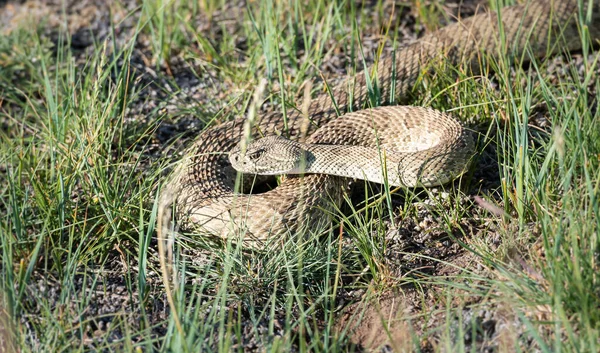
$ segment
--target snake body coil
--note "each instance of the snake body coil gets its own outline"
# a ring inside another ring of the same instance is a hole
[[[355,116],[338,118],[336,112],[357,111],[365,108],[369,101],[369,87],[374,83],[381,105],[392,104],[405,97],[415,84],[419,76],[432,61],[442,59],[452,65],[467,64],[473,71],[478,71],[481,54],[492,56],[505,50],[520,56],[528,49],[535,57],[567,50],[578,50],[581,46],[580,31],[582,27],[579,18],[587,13],[587,9],[578,9],[577,0],[534,0],[524,4],[502,9],[500,15],[492,12],[477,15],[445,27],[422,38],[417,42],[396,51],[394,55],[381,57],[372,72],[360,73],[312,100],[308,109],[309,125],[299,110],[289,110],[286,125],[280,112],[272,112],[259,117],[248,133],[253,138],[286,133],[291,140],[299,140],[303,133],[320,144],[345,143],[351,140],[351,136],[339,135],[350,125],[358,129],[372,129],[373,125],[352,122]],[[217,236],[226,237],[234,230],[245,232],[244,241],[261,242],[287,229],[294,229],[299,224],[309,224],[321,218],[317,205],[323,205],[323,194],[337,200],[341,186],[338,178],[316,174],[287,180],[273,190],[261,194],[249,195],[235,193],[236,173],[229,160],[229,154],[244,138],[244,119],[240,118],[206,130],[200,135],[172,175],[159,200],[159,221],[164,223],[174,205],[177,223],[185,228],[200,229]],[[600,3],[596,0],[590,2],[592,18],[587,28],[592,39],[600,38]],[[414,108],[395,108],[416,116],[420,114],[439,116],[431,109]],[[468,139],[458,138],[458,159],[465,159],[464,151],[468,150]],[[397,175],[397,184],[404,184],[402,175]],[[368,110],[362,115],[371,115],[379,110]],[[317,131],[318,127],[327,124],[327,129]],[[390,131],[380,126],[378,132]]]
[[[465,171],[473,151],[472,136],[455,120],[450,116],[435,110],[422,107],[400,106],[389,106],[361,110],[347,114],[321,127],[304,143],[293,141],[277,136],[271,136],[251,142],[249,147],[242,143],[230,152],[230,162],[238,172],[263,175],[302,174],[306,173],[331,175],[364,180],[392,186],[414,187],[419,186],[429,187],[448,183]]]

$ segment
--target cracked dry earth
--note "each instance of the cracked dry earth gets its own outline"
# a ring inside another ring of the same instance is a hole
[[[145,143],[136,146],[144,162],[137,167],[141,176],[148,175],[161,159],[178,160],[185,148],[204,127],[203,120],[240,108],[239,94],[249,89],[223,79],[215,66],[205,64],[211,60],[208,54],[202,54],[192,46],[189,50],[199,56],[194,60],[187,60],[184,52],[173,52],[168,60],[157,61],[152,53],[151,40],[144,33],[133,37],[141,9],[135,0],[114,1],[86,0],[71,1],[51,0],[0,2],[0,33],[7,34],[30,21],[43,23],[42,35],[56,47],[60,37],[68,34],[77,64],[83,67],[90,56],[107,41],[123,48],[131,39],[136,40],[130,62],[119,62],[120,70],[130,65],[137,93],[126,112],[126,129],[137,131],[151,125],[154,119],[163,119]],[[387,221],[385,264],[381,264],[392,278],[416,273],[457,279],[465,268],[482,279],[495,277],[479,258],[463,248],[458,242],[470,243],[475,239],[497,248],[503,246],[500,235],[512,226],[494,215],[496,204],[502,206],[503,202],[495,191],[499,185],[494,144],[490,144],[481,153],[473,180],[478,182],[466,189],[462,198],[454,199],[441,190],[433,190],[420,201],[415,201],[416,214],[407,215],[397,214],[395,219]],[[513,346],[525,329],[508,304],[489,303],[481,296],[465,289],[461,301],[451,303],[458,310],[449,315],[433,295],[443,284],[433,283],[424,289],[406,285],[393,291],[374,291],[367,289],[345,289],[342,284],[337,300],[340,330],[356,322],[356,314],[363,317],[358,327],[352,327],[350,341],[360,349],[401,350],[413,335],[424,338],[419,344],[424,352],[438,349],[436,338],[444,334],[458,338],[457,331],[464,331],[466,350],[491,351]],[[137,246],[129,241],[123,241],[111,254],[105,264],[96,268],[86,267],[86,276],[77,276],[71,284],[79,295],[72,300],[73,305],[87,304],[85,315],[71,324],[78,329],[70,333],[91,348],[101,345],[100,340],[120,340],[123,336],[123,322],[139,328],[140,301],[138,295],[128,296],[126,274],[137,275],[137,259],[123,255],[122,249]],[[373,54],[380,43],[380,27],[389,24],[403,43],[416,40],[426,29],[415,21],[413,9],[408,8],[396,9],[391,19],[380,14],[390,13],[391,2],[385,2],[383,11],[373,11],[369,2],[361,2],[360,16],[371,16],[372,26],[361,34],[366,63],[373,63]],[[200,15],[188,21],[212,43],[218,43],[226,30],[235,39],[233,56],[244,66],[249,42],[240,33],[238,20],[246,10],[245,2],[227,2],[224,9],[215,11],[210,18]],[[39,297],[59,304],[62,285],[58,274],[34,272],[26,300],[28,314],[19,319],[25,329],[36,325]],[[165,333],[169,311],[158,273],[148,272],[147,283],[150,289],[149,298],[143,305],[149,321],[143,334],[159,338]],[[332,85],[349,73],[350,56],[343,46],[333,41],[328,43],[332,48],[317,69]],[[282,311],[273,318],[266,317],[257,324],[245,317],[245,329],[239,343],[245,350],[261,350],[261,341],[255,335],[268,333],[269,318],[275,321],[275,336],[282,332],[286,314]],[[458,204],[469,209],[450,235],[438,214],[432,211],[432,204],[450,208]],[[444,7],[449,17],[472,15],[484,1],[446,1]],[[569,71],[569,67],[582,65],[583,58],[575,53],[573,63],[558,56],[549,67],[547,75],[558,80]],[[531,123],[542,131],[548,128],[544,107],[537,107]],[[518,244],[514,244],[511,261],[526,272],[530,270],[519,256]],[[157,264],[156,245],[154,241],[149,248],[149,260]],[[26,342],[34,348],[39,339],[32,328]],[[235,312],[245,303],[228,303],[222,310]],[[350,238],[342,240],[344,251],[350,251],[356,246]],[[288,72],[294,74],[289,59],[284,56],[282,62]],[[18,70],[14,74],[15,83],[23,78]],[[384,335],[383,320],[387,323],[389,335]],[[2,122],[4,130],[10,128],[10,122]],[[440,327],[448,327],[447,332],[435,332]],[[473,281],[463,285],[474,287],[478,284]],[[531,233],[536,234],[535,225],[530,225]],[[475,195],[485,196],[489,203]],[[65,311],[76,309],[64,306]],[[323,85],[318,78],[315,85]]]

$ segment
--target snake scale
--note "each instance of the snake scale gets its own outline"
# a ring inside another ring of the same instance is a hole
[[[340,189],[344,185],[340,178],[319,174],[288,178],[272,190],[252,195],[235,192],[240,181],[245,185],[251,184],[252,178],[247,175],[236,179],[237,174],[229,159],[229,152],[238,148],[238,144],[249,136],[253,138],[283,134],[292,141],[301,140],[323,144],[349,144],[353,142],[351,128],[367,131],[366,135],[373,135],[373,131],[389,131],[390,119],[406,116],[418,120],[424,116],[435,119],[443,117],[440,113],[427,108],[411,107],[380,108],[365,110],[371,102],[369,96],[375,89],[381,100],[374,105],[391,105],[406,97],[428,65],[441,59],[452,65],[467,64],[474,72],[478,72],[481,54],[493,56],[504,49],[515,55],[523,55],[527,49],[535,56],[581,48],[582,17],[592,14],[586,28],[593,40],[600,38],[600,0],[587,1],[569,0],[534,0],[501,9],[500,13],[490,12],[481,13],[442,28],[423,37],[415,43],[381,56],[371,71],[359,73],[311,100],[306,115],[298,109],[289,109],[285,121],[281,112],[273,111],[259,116],[249,129],[243,117],[206,129],[196,140],[176,167],[161,193],[159,200],[159,233],[168,231],[174,213],[175,222],[181,227],[225,238],[236,232],[241,232],[244,242],[259,246],[281,232],[313,225],[326,217],[326,203],[340,201]],[[455,148],[458,161],[467,159],[471,141],[463,132],[448,129],[457,136],[445,156]],[[387,176],[391,184],[407,184],[401,174]],[[390,117],[378,120],[372,116],[386,113],[386,109],[392,109]],[[461,172],[445,173],[440,182],[445,182]],[[453,165],[439,161],[439,171]],[[368,117],[362,123],[354,120],[359,114]],[[421,156],[406,164],[409,169]],[[402,164],[400,160],[390,156],[392,162]],[[359,112],[338,116],[349,111]]]

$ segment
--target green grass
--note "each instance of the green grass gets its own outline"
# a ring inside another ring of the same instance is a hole
[[[600,343],[599,191],[600,185],[600,56],[593,53],[586,33],[582,31],[583,59],[579,67],[564,53],[563,73],[552,73],[553,60],[532,60],[529,56],[484,58],[485,69],[481,75],[441,63],[415,87],[410,103],[446,110],[479,131],[479,150],[472,172],[456,183],[434,190],[406,190],[393,195],[366,187],[364,195],[350,197],[331,214],[332,223],[279,239],[264,251],[247,251],[231,241],[222,243],[191,234],[179,237],[175,247],[174,312],[169,310],[158,263],[155,236],[158,188],[179,157],[166,158],[155,151],[183,150],[177,140],[192,141],[189,132],[158,143],[161,123],[173,126],[191,116],[204,127],[244,115],[261,80],[268,80],[266,102],[286,111],[303,94],[306,80],[315,80],[312,95],[322,92],[322,78],[330,85],[340,76],[320,69],[340,51],[346,53],[349,73],[364,68],[363,55],[377,55],[383,46],[402,43],[381,2],[366,8],[322,1],[250,2],[234,16],[239,25],[219,20],[226,1],[179,2],[143,0],[136,9],[135,36],[147,41],[145,56],[156,75],[156,83],[136,79],[143,73],[130,63],[136,40],[96,42],[86,60],[79,61],[64,32],[54,45],[43,34],[43,25],[25,25],[0,39],[0,230],[1,270],[0,335],[25,351],[123,350],[128,351],[242,351],[241,339],[249,334],[267,351],[351,351],[350,327],[335,329],[339,314],[349,300],[365,299],[396,292],[412,296],[414,310],[399,316],[410,328],[402,347],[416,351],[471,351],[469,340],[483,330],[476,318],[482,310],[500,312],[508,326],[494,344],[501,351],[598,351]],[[432,30],[449,20],[441,3],[415,1],[411,13],[419,28]],[[177,57],[190,64],[191,74],[207,85],[209,99],[196,103],[171,75],[178,75]],[[478,194],[505,213],[497,216],[471,201]],[[135,116],[133,108],[153,102],[157,105]],[[531,125],[541,115],[548,119],[544,128]],[[214,28],[204,30],[193,21],[201,18]],[[389,232],[409,235],[402,242],[389,237]],[[358,310],[350,324],[358,323],[364,312]],[[96,309],[111,304],[118,308],[110,312]],[[436,248],[451,249],[440,259]],[[162,103],[175,104],[175,109],[163,109]],[[143,95],[148,90],[159,92],[156,96]],[[377,38],[370,46],[360,43]],[[475,315],[461,315],[469,308]]]

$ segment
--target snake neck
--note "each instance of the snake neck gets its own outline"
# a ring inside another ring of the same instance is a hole
[[[398,167],[401,157],[396,153],[390,153],[382,148],[375,148],[359,146],[335,145],[305,144],[306,156],[305,167],[299,168],[307,173],[325,174],[357,179],[383,184],[387,183],[391,186],[404,186],[398,173]]]

